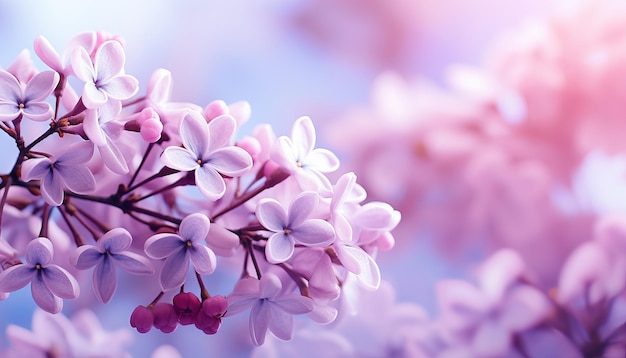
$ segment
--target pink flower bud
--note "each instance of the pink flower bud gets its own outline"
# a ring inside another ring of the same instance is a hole
[[[177,327],[179,316],[173,305],[168,303],[159,303],[154,306],[153,310],[154,318],[154,327],[160,330],[164,333],[171,333]]]
[[[134,310],[131,315],[130,319],[130,323],[131,327],[136,328],[139,333],[147,333],[152,327],[154,323],[155,318],[152,310],[145,306],[139,305]]]
[[[229,113],[229,109],[225,102],[221,100],[215,100],[208,104],[204,109],[203,114],[207,121],[210,121],[215,118],[221,115]]]
[[[250,154],[250,155],[253,159],[253,161],[256,157],[261,151],[262,150],[260,142],[255,138],[250,136],[246,136],[235,145],[243,149]]]
[[[223,296],[213,296],[203,301],[202,306],[196,317],[195,326],[206,334],[215,334],[221,325],[221,320],[227,309],[228,304],[226,298]]]
[[[173,305],[179,316],[178,320],[181,325],[187,325],[194,324],[198,313],[201,307],[201,303],[197,296],[190,292],[181,292],[174,296],[173,301]]]

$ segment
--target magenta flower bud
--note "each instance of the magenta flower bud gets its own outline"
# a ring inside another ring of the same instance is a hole
[[[130,317],[130,323],[131,327],[136,328],[139,333],[147,333],[152,328],[155,318],[152,309],[145,306],[140,305],[135,308]]]
[[[179,316],[173,305],[169,303],[159,303],[154,306],[153,310],[154,318],[154,327],[160,330],[164,333],[169,333],[173,332],[176,328],[178,323]]]
[[[190,292],[182,292],[174,296],[173,301],[173,305],[175,309],[179,316],[178,320],[181,325],[187,325],[194,324],[196,320],[196,317],[201,307],[201,302],[197,296]]]
[[[215,334],[221,325],[221,320],[227,309],[228,304],[226,298],[223,296],[213,296],[203,301],[202,306],[196,317],[195,326],[206,334]]]

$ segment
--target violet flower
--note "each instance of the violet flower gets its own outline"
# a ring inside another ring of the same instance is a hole
[[[199,213],[194,213],[184,218],[180,225],[178,234],[168,233],[157,234],[150,237],[145,243],[144,248],[147,255],[154,259],[165,259],[160,276],[160,282],[163,290],[167,291],[180,286],[184,283],[189,269],[189,260],[193,264],[195,271],[200,274],[210,274],[215,270],[216,264],[216,257],[214,252],[209,248],[200,243],[206,238],[209,231],[210,223],[209,219],[204,215]]]
[[[133,242],[130,233],[125,229],[119,227],[109,231],[100,238],[95,245],[84,245],[80,247],[72,254],[71,261],[74,266],[80,270],[85,270],[95,266],[93,273],[93,288],[97,298],[103,303],[107,303],[111,298],[115,292],[117,287],[117,276],[116,267],[132,273],[142,275],[154,273],[154,268],[151,262],[144,257],[128,250]]]
[[[173,169],[181,171],[194,171],[196,185],[202,194],[211,200],[219,200],[225,193],[227,188],[221,174],[232,177],[240,176],[252,167],[252,157],[243,149],[229,144],[236,128],[236,121],[231,117],[226,115],[215,118],[209,123],[198,113],[190,112],[183,119],[180,126],[180,135],[184,148],[173,146],[166,148],[161,157],[164,164]]]
[[[0,121],[12,121],[22,116],[29,119],[37,121],[43,121],[51,119],[53,114],[52,107],[45,100],[52,92],[59,82],[59,75],[53,71],[46,71],[36,74],[25,86],[21,84],[15,76],[6,71],[0,70]]]
[[[96,184],[94,176],[85,165],[93,156],[94,148],[92,142],[80,142],[71,147],[57,158],[35,158],[24,161],[22,168],[22,180],[27,181],[34,179],[41,179],[40,187],[42,197],[49,205],[58,206],[63,203],[65,187],[76,194],[85,194],[95,190]]]
[[[260,201],[257,206],[256,213],[257,219],[265,228],[273,233],[268,239],[265,252],[267,259],[270,263],[279,263],[287,261],[293,255],[296,243],[308,246],[327,246],[334,240],[335,234],[333,227],[326,221],[321,219],[309,218],[318,205],[320,196],[314,192],[304,192],[294,199],[287,212],[277,200],[267,198]]]
[[[26,263],[13,266],[8,268],[0,274],[0,292],[12,292],[20,289],[30,283],[32,296],[36,304],[44,310],[51,313],[59,313],[62,307],[62,299],[76,299],[79,295],[79,288],[78,283],[74,277],[67,271],[63,268],[55,264],[51,264],[54,252],[52,244],[48,238],[43,237],[39,237],[27,244],[25,257]]]

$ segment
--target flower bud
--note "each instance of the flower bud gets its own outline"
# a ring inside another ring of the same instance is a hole
[[[190,292],[181,292],[174,296],[173,301],[174,310],[175,309],[179,316],[178,320],[181,325],[187,325],[194,324],[198,313],[201,307],[201,303],[197,296]]]
[[[177,327],[179,316],[173,305],[168,303],[159,303],[154,306],[153,310],[154,318],[154,327],[160,330],[164,333],[169,333],[175,330],[176,326]]]
[[[131,315],[130,319],[130,323],[131,327],[136,328],[139,333],[146,333],[150,330],[154,323],[154,316],[153,311],[149,308],[145,306],[139,305],[134,310]]]
[[[206,334],[215,334],[221,325],[221,320],[227,309],[228,302],[224,296],[212,296],[203,301],[202,306],[196,317],[195,326]]]

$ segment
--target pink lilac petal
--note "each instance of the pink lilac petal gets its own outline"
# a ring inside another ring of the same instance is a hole
[[[93,287],[95,295],[101,302],[105,303],[109,302],[116,290],[117,286],[117,273],[115,267],[111,261],[111,258],[107,255],[103,255],[101,260],[95,268],[93,272]]]
[[[44,36],[40,36],[35,39],[33,48],[38,57],[47,65],[54,70],[59,73],[63,73],[64,69],[64,66],[61,62],[60,56],[48,40]]]
[[[563,266],[559,279],[557,300],[561,303],[566,304],[570,303],[579,297],[587,296],[590,304],[594,304],[605,297],[607,292],[603,284],[602,280],[611,270],[609,256],[594,241],[580,246],[572,253]]]
[[[209,144],[206,153],[211,153],[222,147],[229,146],[236,129],[236,121],[229,115],[222,115],[212,120],[208,125]]]
[[[511,334],[496,321],[489,320],[482,323],[474,335],[472,344],[474,349],[473,349],[477,356],[484,357],[504,357],[511,347]]]
[[[78,297],[80,291],[78,283],[74,277],[66,270],[56,265],[49,265],[43,269],[43,273],[41,275],[41,280],[55,296],[66,299],[74,299]]]
[[[34,103],[29,103],[23,110],[24,116],[31,120],[38,121],[44,121],[52,118],[52,107],[48,103],[42,102],[36,102]]]
[[[190,112],[182,119],[180,127],[180,134],[183,145],[189,151],[194,154],[195,160],[202,159],[208,154],[210,135],[208,126],[204,118],[199,114],[194,112]]]
[[[72,166],[86,163],[92,158],[94,151],[94,145],[88,141],[84,141],[73,145],[56,159],[56,163],[62,164],[66,166]]]
[[[106,233],[97,241],[96,245],[102,252],[107,251],[111,253],[116,254],[126,250],[131,246],[132,240],[132,236],[126,229],[122,228],[114,228]]]
[[[551,305],[547,298],[538,290],[533,287],[526,285],[521,285],[511,289],[502,305],[500,309],[500,321],[505,328],[512,332],[521,332],[529,329],[539,324],[551,314]]]
[[[28,102],[31,101],[39,101],[44,100],[50,95],[57,85],[60,79],[59,74],[53,71],[44,71],[35,75],[26,85],[24,92],[24,100]]]
[[[123,71],[125,60],[125,54],[122,45],[117,41],[106,41],[105,43],[101,44],[96,52],[94,62],[94,69],[98,76],[98,78],[104,82],[114,78]]]
[[[309,117],[304,116],[297,119],[292,128],[291,138],[294,144],[294,148],[298,159],[301,160],[307,157],[313,150],[315,146],[316,138],[315,129],[311,120]]]
[[[228,305],[228,310],[226,315],[229,316],[239,313],[245,310],[258,300],[260,285],[260,281],[254,278],[249,277],[239,280],[237,283],[231,294],[227,297]]]
[[[357,275],[358,282],[365,288],[369,290],[376,290],[379,288],[381,281],[381,275],[380,270],[375,260],[368,254],[363,250],[359,248],[354,248],[350,252],[359,264],[359,271],[360,271]],[[350,250],[351,248],[347,249]]]
[[[479,278],[483,291],[495,300],[499,300],[510,285],[521,278],[525,270],[525,265],[518,253],[510,249],[502,249],[491,255],[481,268]]]
[[[356,247],[347,245],[343,245],[337,244],[336,247],[337,253],[342,264],[347,270],[357,275],[361,273],[361,269],[362,265],[359,259],[362,255],[360,251],[362,251],[361,247]]]
[[[266,298],[272,298],[278,295],[282,288],[282,283],[280,279],[276,275],[272,274],[267,274],[262,277],[259,281],[259,298],[263,299]]]
[[[270,307],[267,308],[269,317],[269,330],[277,337],[283,340],[291,340],[293,333],[293,316],[279,308],[276,303],[270,301],[265,303]]]
[[[104,85],[102,87],[106,92],[109,97],[115,99],[119,100],[123,100],[127,99],[131,97],[137,92],[138,86],[138,81],[134,77],[127,75],[122,75],[114,78],[109,81]]]
[[[176,251],[183,249],[184,243],[179,235],[169,233],[164,233],[158,234],[152,236],[145,242],[144,249],[148,256],[154,259],[162,259],[167,257]]]
[[[268,261],[273,264],[281,263],[287,261],[293,254],[295,250],[294,246],[295,242],[290,235],[286,235],[282,233],[276,233],[269,237],[267,241],[266,248],[266,256]]]
[[[72,255],[72,263],[74,267],[80,270],[85,270],[90,268],[96,265],[102,258],[102,252],[95,247],[91,245],[83,245],[75,250]]]
[[[91,109],[95,109],[100,107],[106,103],[107,103],[108,97],[106,93],[97,88],[93,83],[87,82],[84,87],[82,98],[83,102],[87,108]]]
[[[162,68],[159,68],[153,72],[148,83],[147,90],[146,89],[147,94],[146,96],[154,103],[163,103],[167,102],[170,97],[171,88],[172,82],[172,76],[170,71]]]
[[[106,144],[97,147],[99,153],[106,167],[110,169],[115,173],[123,175],[128,173],[129,171],[128,165],[125,158],[123,154],[114,141],[105,134]]]
[[[52,261],[54,250],[53,246],[50,240],[43,238],[38,238],[31,241],[28,245],[26,249],[25,259],[27,263],[33,266],[39,264],[43,266],[47,265]]]
[[[273,300],[274,304],[281,309],[281,310],[293,315],[298,314],[303,314],[313,311],[314,303],[312,299],[308,297],[297,295],[290,295],[287,297],[280,297]]]
[[[179,235],[186,240],[190,240],[194,245],[205,239],[209,232],[210,228],[210,221],[206,215],[199,213],[194,213],[184,218],[180,225],[179,230]]]
[[[235,253],[235,249],[239,246],[240,242],[239,236],[231,231],[218,224],[213,223],[210,227],[209,233],[206,239],[206,243],[217,255],[222,256],[231,256]]]
[[[258,301],[252,308],[250,313],[249,324],[249,328],[252,340],[254,344],[258,346],[264,343],[266,334],[269,327],[269,322],[271,318],[269,317],[270,313],[268,308],[263,306],[268,305],[268,303],[263,301]]]
[[[14,103],[21,98],[22,91],[19,83],[15,76],[8,72],[0,69],[0,82],[3,86],[0,86],[0,100]]]
[[[320,219],[309,219],[295,227],[293,227],[290,235],[296,242],[310,246],[326,246],[332,243],[335,235],[333,227],[327,221]]]
[[[100,125],[100,113],[98,109],[87,109],[85,112],[85,116],[83,122],[83,129],[88,138],[97,146],[101,146],[106,144],[105,134]]]
[[[211,153],[208,159],[207,165],[209,165],[222,174],[233,177],[242,175],[252,167],[252,159],[249,153],[243,149],[235,146],[230,146],[217,149]]]
[[[142,256],[138,254],[131,252],[118,252],[120,253],[111,254],[110,259],[114,261],[115,266],[125,271],[135,274],[145,275],[154,273],[154,268],[149,260]]]
[[[195,170],[194,175],[196,185],[201,192],[210,200],[216,200],[220,198],[225,194],[226,188],[225,182],[219,173],[214,168],[209,165],[203,165]]]
[[[205,246],[201,245],[196,245],[189,248],[188,253],[195,270],[200,274],[209,274],[213,273],[216,267],[216,262],[217,260],[214,252],[209,248]]]
[[[321,172],[332,172],[338,169],[340,165],[339,160],[336,155],[327,149],[317,148],[310,153],[307,157],[307,167]]]
[[[397,225],[400,219],[399,212],[395,211],[389,204],[381,202],[369,202],[362,206],[356,214],[351,219],[352,225],[368,230],[387,230],[391,229]]]
[[[281,137],[277,139],[275,144],[272,149],[271,153],[270,158],[275,162],[281,167],[292,173],[300,169],[297,165],[298,158],[296,157],[295,150],[292,143],[290,138],[285,137]]]
[[[190,151],[183,148],[170,146],[165,149],[161,157],[163,164],[173,169],[181,171],[190,171],[198,169],[201,165],[197,162],[198,158],[193,155]]]
[[[96,75],[91,58],[85,49],[79,46],[73,53],[71,59],[71,65],[75,76],[87,84],[91,84],[91,86],[95,89],[92,82],[96,80]]]
[[[55,165],[57,174],[56,175],[62,178],[66,188],[75,193],[82,194],[86,194],[95,190],[96,186],[95,178],[88,168],[83,166],[77,166]]]
[[[171,252],[165,260],[161,269],[160,280],[163,290],[166,291],[179,287],[184,283],[189,271],[189,258],[188,251],[180,247],[177,251]]]
[[[294,228],[301,225],[310,215],[318,206],[319,202],[319,195],[314,192],[303,192],[294,199],[289,208],[289,214],[287,223],[289,228]]]
[[[19,108],[15,103],[11,102],[0,102],[0,121],[10,121],[18,117],[20,113],[20,109]]]
[[[48,312],[53,313],[57,313],[61,311],[62,305],[62,299],[54,295],[50,289],[46,285],[43,280],[37,279],[33,279],[31,282],[31,293],[34,301],[39,307]]]
[[[287,213],[280,203],[273,199],[263,199],[257,204],[256,216],[260,223],[266,228],[272,231],[277,232],[283,231],[286,227],[287,221]]]

